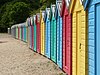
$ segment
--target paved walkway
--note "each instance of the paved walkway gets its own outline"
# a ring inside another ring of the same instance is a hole
[[[0,75],[65,75],[53,62],[42,56],[34,52],[28,48],[27,44],[21,41],[15,39],[10,36],[11,35],[5,34],[0,34]]]

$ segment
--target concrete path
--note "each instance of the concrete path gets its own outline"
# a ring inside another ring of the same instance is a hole
[[[28,48],[27,44],[21,41],[15,39],[10,36],[11,35],[5,34],[0,34],[0,75],[67,75],[63,72],[61,72],[63,71],[59,69],[53,62],[46,58],[34,52]]]

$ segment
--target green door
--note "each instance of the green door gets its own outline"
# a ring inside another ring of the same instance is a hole
[[[55,63],[56,61],[56,43],[57,45],[56,40],[56,31],[57,29],[56,22],[55,18],[52,18],[51,25],[51,58]]]

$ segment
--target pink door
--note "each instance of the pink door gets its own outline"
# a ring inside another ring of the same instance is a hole
[[[41,46],[40,45],[40,40],[41,42],[40,38],[41,40],[40,35],[40,24],[38,22],[37,27],[37,52],[40,53],[40,48]]]
[[[72,45],[71,38],[72,36],[71,31],[71,17],[68,12],[66,8],[63,16],[63,70],[67,73],[69,74],[67,75],[71,75],[72,71],[71,73],[71,69],[72,65],[71,66],[72,58],[71,59],[72,55],[72,53],[71,55],[72,51],[72,47],[71,43]]]

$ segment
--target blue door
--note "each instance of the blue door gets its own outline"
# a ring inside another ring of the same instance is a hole
[[[96,72],[97,74],[95,75],[100,75],[100,3],[96,5]]]
[[[59,16],[58,15],[57,22],[57,63],[60,68],[62,68],[62,18]]]
[[[24,27],[22,27],[23,31],[23,36],[22,41],[24,41]]]
[[[45,53],[46,57],[50,58],[50,21],[48,19],[46,22],[46,33],[45,34],[46,38],[45,47],[46,45],[45,49]]]
[[[23,41],[25,41],[25,27],[23,27],[23,33],[24,37],[23,35]]]
[[[45,40],[45,54],[47,58],[48,56],[48,21],[46,21],[46,25],[45,28],[46,26],[45,37],[46,35]]]
[[[50,58],[50,21],[48,21],[48,27],[47,25],[48,32],[47,36],[48,34],[48,53],[47,51],[48,55],[48,58]]]

